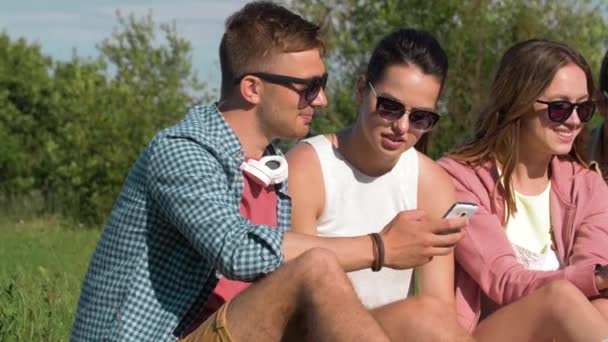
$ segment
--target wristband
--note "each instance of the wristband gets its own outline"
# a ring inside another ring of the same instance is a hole
[[[369,235],[370,237],[372,242],[373,258],[371,269],[374,270],[377,268],[377,265],[379,261],[378,254],[378,248],[377,243],[373,236],[370,233]]]
[[[597,264],[594,273],[594,275],[598,275],[604,277],[608,277],[608,264],[603,266]]]
[[[383,241],[379,233],[372,233],[368,235],[370,235],[374,243],[374,246],[378,253],[377,254],[377,259],[376,257],[374,263],[372,266],[372,271],[377,272],[381,270],[384,264],[384,255],[385,257]]]

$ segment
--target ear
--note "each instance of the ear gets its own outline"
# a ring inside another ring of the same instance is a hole
[[[361,75],[357,80],[355,87],[355,93],[356,99],[359,104],[363,101],[364,96],[368,86],[367,83],[367,79],[365,75]]]
[[[240,81],[239,86],[240,93],[243,99],[247,102],[254,105],[259,103],[261,99],[261,94],[263,90],[263,85],[261,81],[256,77],[250,75],[246,76]]]

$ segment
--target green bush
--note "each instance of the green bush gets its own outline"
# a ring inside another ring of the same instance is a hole
[[[100,55],[94,59],[82,59],[75,56],[69,62],[53,62],[49,57],[42,55],[37,44],[28,45],[23,39],[13,42],[5,32],[0,37],[0,58],[0,76],[0,150],[0,191],[5,203],[21,202],[33,196],[42,196],[44,205],[36,211],[60,213],[85,223],[100,223],[107,217],[129,169],[145,145],[157,131],[174,123],[184,116],[189,106],[205,97],[205,85],[197,80],[192,69],[190,43],[177,35],[175,25],[165,24],[156,26],[150,16],[138,19],[133,16],[123,17],[118,13],[119,26],[112,36],[99,44]]]

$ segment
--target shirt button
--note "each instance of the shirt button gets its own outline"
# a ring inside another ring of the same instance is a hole
[[[244,151],[240,150],[242,151],[238,151],[236,154],[237,157],[242,158],[244,157]]]

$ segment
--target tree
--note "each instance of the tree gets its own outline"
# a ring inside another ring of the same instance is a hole
[[[1,33],[0,39],[0,191],[6,201],[17,194],[30,191],[37,186],[36,177],[43,167],[40,162],[44,153],[43,144],[46,134],[31,134],[45,124],[49,103],[49,96],[52,91],[52,82],[48,74],[52,61],[41,53],[39,45],[29,44],[23,39],[12,41],[7,33]]]
[[[82,221],[97,223],[106,218],[131,166],[146,144],[156,132],[183,117],[190,105],[208,97],[205,91],[205,84],[198,81],[192,68],[190,43],[178,35],[174,24],[155,25],[150,15],[140,19],[133,16],[123,17],[118,13],[118,27],[111,37],[98,44],[100,55],[96,58],[83,59],[75,55],[70,61],[59,62],[41,54],[38,46],[28,44],[25,40],[11,41],[7,34],[0,35],[0,160],[0,199],[28,198],[34,194],[42,199],[46,211],[62,213]]]
[[[69,214],[85,221],[99,222],[107,216],[130,168],[145,145],[157,131],[174,123],[186,113],[188,107],[201,98],[206,85],[198,81],[192,69],[190,43],[178,36],[175,25],[161,24],[162,38],[157,37],[158,29],[150,15],[140,19],[132,15],[125,17],[117,13],[119,26],[112,36],[99,44],[100,55],[96,60],[83,61],[77,58],[65,63],[57,63],[54,70],[55,87],[58,94],[52,111],[59,116],[54,145],[50,145],[49,156],[53,163],[54,174],[51,178],[55,195],[61,194],[55,202],[60,201]]]
[[[331,0],[288,1],[289,6],[305,16],[324,23],[328,30],[329,49],[328,58],[331,78],[330,101],[331,105],[325,118],[318,120],[314,128],[315,132],[339,129],[350,123],[354,118],[356,108],[353,99],[354,82],[361,73],[374,46],[383,35],[400,27],[409,26],[429,31],[438,39],[448,54],[450,68],[446,90],[440,103],[440,111],[445,115],[431,135],[431,156],[437,157],[461,142],[467,136],[462,132],[470,132],[476,117],[475,113],[485,97],[497,61],[507,48],[516,42],[535,37],[550,38],[568,43],[583,53],[591,64],[597,67],[608,41],[608,26],[601,13],[608,13],[608,4],[590,0],[570,1],[521,0]]]

